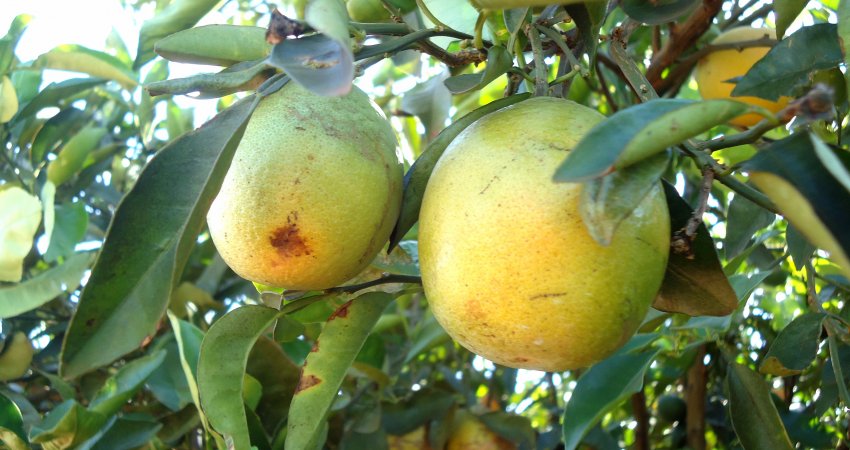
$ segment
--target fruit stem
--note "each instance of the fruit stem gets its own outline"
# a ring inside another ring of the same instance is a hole
[[[321,291],[321,295],[344,293],[353,293],[371,287],[384,284],[399,283],[403,283],[422,284],[421,277],[417,276],[394,274],[386,274],[380,278],[353,285],[342,286],[331,288]],[[306,291],[291,290],[286,292],[283,297],[287,300],[294,300],[299,298],[304,295]]]
[[[438,28],[448,30],[452,30],[452,28],[446,25],[434,16],[430,11],[425,4],[424,0],[416,0],[416,4],[424,16]]]
[[[534,80],[535,78],[534,93],[535,96],[546,96],[549,90],[548,75],[548,68],[544,60],[542,44],[539,33],[535,27],[531,25],[527,25],[525,31],[531,43],[534,62]]]

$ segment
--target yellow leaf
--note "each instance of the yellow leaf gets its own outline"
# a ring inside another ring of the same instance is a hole
[[[23,260],[32,248],[34,235],[41,221],[42,206],[38,197],[31,195],[18,186],[0,191],[0,281],[19,282],[23,274]]]
[[[0,85],[0,123],[7,123],[17,112],[19,106],[16,91],[12,82],[8,76],[3,76]]]

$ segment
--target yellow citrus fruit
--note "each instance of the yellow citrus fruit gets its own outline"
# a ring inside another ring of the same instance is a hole
[[[6,344],[4,351],[0,356],[0,381],[6,381],[19,378],[25,374],[29,368],[33,358],[34,352],[33,346],[29,338],[22,332],[16,332]]]
[[[518,447],[506,439],[500,436],[491,430],[482,422],[471,413],[461,412],[459,417],[455,422],[454,428],[448,440],[447,446],[447,450],[516,450]]]
[[[472,124],[451,143],[435,168],[427,186],[420,215],[420,263],[425,292],[434,315],[450,335],[464,347],[499,364],[518,368],[557,371],[589,366],[614,352],[634,334],[659,288],[665,271],[669,244],[669,215],[662,189],[657,185],[617,230],[609,247],[600,246],[589,234],[579,214],[581,184],[552,182],[555,171],[582,136],[603,118],[597,111],[564,99],[534,98],[492,113]]]
[[[782,97],[777,101],[770,101],[762,98],[745,96],[732,97],[731,93],[736,84],[726,81],[745,75],[749,69],[769,51],[770,47],[749,47],[739,51],[735,49],[717,51],[710,53],[698,61],[694,75],[698,86],[699,92],[703,99],[726,99],[730,98],[754,105],[762,106],[775,113],[787,106],[790,98]],[[775,30],[764,28],[739,27],[726,31],[713,40],[712,44],[723,44],[757,40],[765,37],[776,38]],[[742,127],[751,127],[763,119],[761,115],[750,113],[735,118],[729,123]]]
[[[401,436],[392,435],[388,436],[388,446],[389,450],[431,450],[431,447],[428,445],[425,427],[420,427],[411,432]]]
[[[313,94],[291,81],[283,88],[262,101],[250,120],[219,193],[212,205],[207,217],[212,239],[227,264],[240,276],[263,284],[291,289],[323,289],[338,285],[355,276],[369,264],[387,240],[399,212],[402,189],[402,168],[396,151],[397,139],[390,125],[362,91],[356,88],[345,97],[321,97]]]

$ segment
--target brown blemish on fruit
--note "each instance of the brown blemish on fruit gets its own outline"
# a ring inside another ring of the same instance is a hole
[[[479,193],[479,195],[484,194],[491,186],[494,181],[496,181],[500,180],[499,176],[497,175],[495,175],[488,183]]]
[[[323,381],[314,375],[310,374],[311,375],[303,376],[301,377],[297,386],[295,390],[295,394],[296,394],[304,390],[308,389],[321,383]]]
[[[312,161],[313,159],[314,161],[315,157],[313,154],[308,154],[307,157],[307,159]]]
[[[292,212],[287,218],[287,224],[274,230],[270,238],[270,243],[282,257],[296,257],[310,255],[311,251],[307,245],[306,240],[301,236],[297,222],[298,217],[297,212]]]
[[[349,308],[354,300],[351,300],[344,304],[336,310],[329,316],[328,321],[329,322],[337,318],[343,318],[347,317]]]
[[[569,294],[566,292],[562,292],[560,293],[547,293],[539,294],[529,297],[529,300],[535,300],[548,298],[559,297],[567,296]]]
[[[311,349],[311,352],[318,352],[319,350],[319,342],[320,341],[316,340],[313,345]]]

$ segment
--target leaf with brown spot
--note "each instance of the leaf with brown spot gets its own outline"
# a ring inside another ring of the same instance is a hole
[[[314,386],[318,385],[323,381],[314,375],[310,374],[305,376],[303,374],[300,379],[298,384],[295,390],[295,394],[299,393]]]
[[[323,421],[336,397],[345,375],[375,324],[388,304],[393,300],[392,296],[383,292],[371,292],[362,295],[337,309],[333,316],[341,318],[341,311],[345,311],[346,320],[328,320],[319,338],[322,342],[322,346],[314,352],[309,353],[305,361],[299,386],[290,406],[286,445],[286,449],[297,449],[312,448],[320,434]]]

